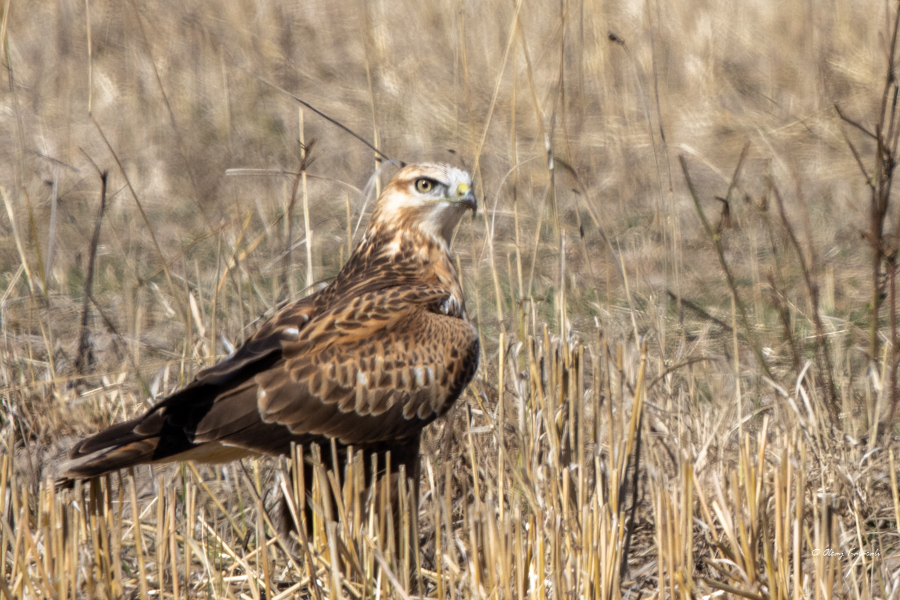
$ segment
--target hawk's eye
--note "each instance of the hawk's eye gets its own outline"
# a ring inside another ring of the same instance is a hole
[[[435,183],[433,180],[426,178],[417,179],[415,183],[416,189],[419,193],[428,193],[432,191],[435,187]]]

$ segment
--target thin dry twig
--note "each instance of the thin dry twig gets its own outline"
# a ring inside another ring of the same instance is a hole
[[[697,213],[709,239],[713,242],[720,265],[726,277],[727,283],[736,304],[741,323],[750,342],[751,348],[760,367],[770,379],[774,379],[753,329],[751,328],[744,304],[738,293],[734,276],[725,258],[724,251],[720,237],[712,228],[704,213],[689,173],[684,155],[680,155],[679,158],[684,176]],[[736,169],[734,180],[738,173]]]

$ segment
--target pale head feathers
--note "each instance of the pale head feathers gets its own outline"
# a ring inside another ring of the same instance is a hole
[[[442,245],[448,246],[454,229],[467,210],[476,211],[476,203],[471,177],[468,173],[450,165],[438,163],[418,163],[401,169],[384,190],[377,201],[369,226],[369,230],[395,229],[415,229]]]

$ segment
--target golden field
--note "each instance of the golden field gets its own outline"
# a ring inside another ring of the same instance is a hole
[[[894,458],[898,393],[895,271],[900,215],[890,193],[897,143],[896,2],[711,2],[473,1],[221,2],[0,0],[0,199],[0,595],[12,598],[638,598],[892,598],[898,596],[900,503]],[[77,438],[140,412],[228,352],[280,305],[335,275],[361,233],[379,185],[376,154],[360,137],[394,160],[444,160],[471,170],[483,207],[460,226],[453,244],[483,348],[479,373],[450,416],[427,430],[419,504],[403,513],[418,523],[414,553],[390,544],[383,516],[352,500],[361,464],[330,480],[322,468],[310,502],[337,490],[343,519],[319,510],[309,539],[284,539],[267,510],[279,490],[292,490],[285,459],[138,469],[70,490],[53,490],[56,468]]]

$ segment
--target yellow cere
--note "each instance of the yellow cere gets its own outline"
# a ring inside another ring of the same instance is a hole
[[[460,183],[457,188],[457,195],[460,197],[464,196],[469,192],[470,188],[469,184],[464,183]]]

